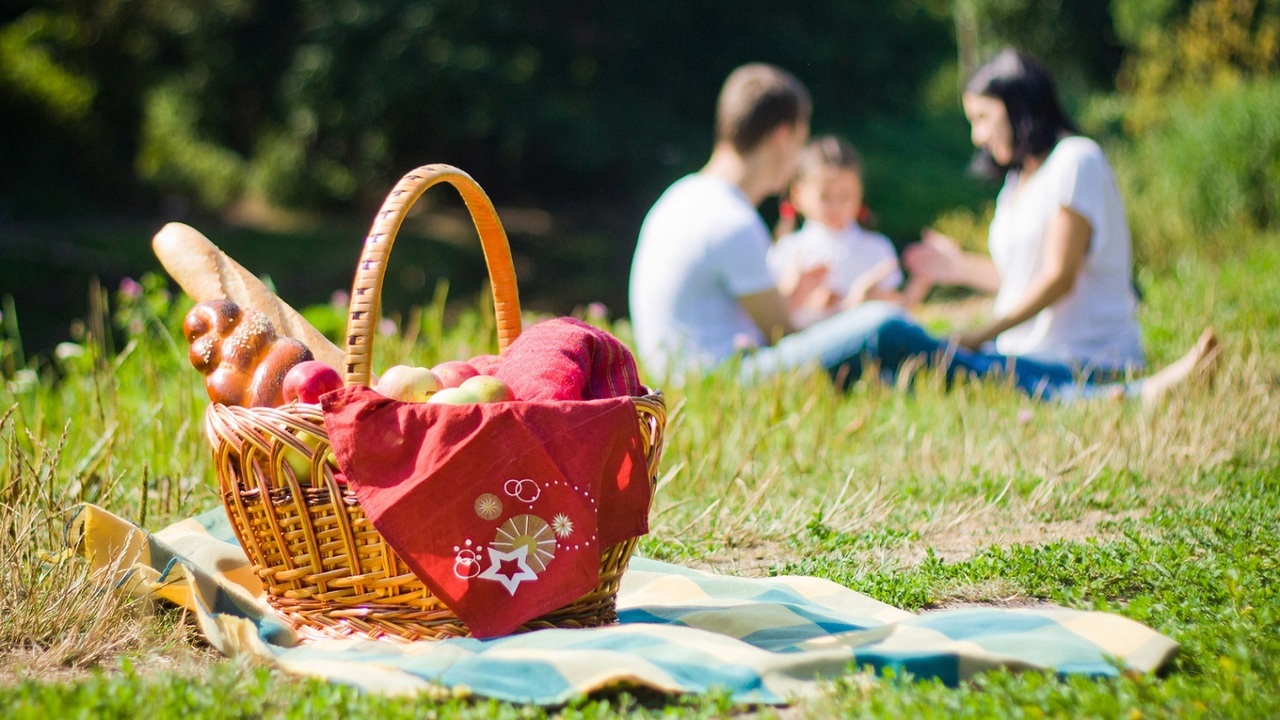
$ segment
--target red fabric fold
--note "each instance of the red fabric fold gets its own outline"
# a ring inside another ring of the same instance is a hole
[[[322,396],[325,422],[338,464],[370,521],[407,565],[479,638],[507,634],[529,620],[563,607],[597,586],[601,549],[648,532],[650,483],[634,406],[628,397],[576,402],[512,402],[453,406],[396,402],[366,388],[350,387]]]
[[[519,400],[587,400],[625,396],[641,396],[647,392],[641,383],[633,354],[620,340],[605,331],[573,318],[560,317],[543,321],[526,328],[502,354],[501,358],[488,373],[502,380]]]

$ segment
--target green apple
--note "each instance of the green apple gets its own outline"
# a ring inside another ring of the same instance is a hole
[[[405,402],[424,402],[442,388],[440,380],[430,369],[403,365],[397,365],[387,369],[377,381],[375,391],[389,398]]]
[[[283,457],[293,471],[299,483],[310,483],[312,476],[312,467],[310,459],[292,446],[286,445],[282,452]],[[295,436],[298,440],[311,449],[310,455],[315,455],[323,439],[306,431],[296,431]]]
[[[433,394],[427,402],[431,403],[440,404],[458,405],[478,403],[480,400],[472,391],[464,389],[461,387],[445,388]]]
[[[476,396],[479,402],[502,402],[512,400],[513,396],[511,390],[504,382],[493,376],[477,375],[463,381],[459,388],[470,392]]]

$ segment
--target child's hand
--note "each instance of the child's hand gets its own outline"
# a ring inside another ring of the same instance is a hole
[[[841,309],[846,309],[866,301],[871,292],[895,272],[899,269],[897,260],[893,258],[886,258],[857,277],[850,287],[841,305]]]
[[[823,284],[829,271],[827,265],[815,265],[804,269],[794,268],[788,271],[779,281],[778,290],[781,295],[797,304],[802,304],[806,298]]]
[[[824,312],[835,308],[841,302],[841,297],[824,284],[813,290],[806,298],[804,302],[805,307]]]

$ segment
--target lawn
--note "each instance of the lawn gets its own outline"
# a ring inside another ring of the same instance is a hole
[[[10,351],[0,398],[0,574],[0,708],[8,718],[163,716],[210,717],[514,717],[721,716],[737,712],[825,717],[1272,717],[1280,715],[1280,435],[1280,237],[1255,237],[1218,262],[1184,260],[1144,279],[1143,335],[1154,366],[1173,360],[1211,323],[1223,340],[1225,357],[1215,378],[1182,387],[1155,409],[1104,401],[1065,407],[1037,404],[1001,386],[968,383],[944,393],[937,376],[923,375],[910,390],[863,382],[844,397],[830,392],[823,377],[797,373],[745,392],[719,376],[668,393],[668,437],[649,535],[640,544],[641,555],[751,577],[799,573],[826,578],[912,612],[977,603],[1010,606],[1050,603],[1122,614],[1179,641],[1182,650],[1160,676],[1097,680],[994,672],[956,689],[906,678],[852,673],[816,699],[791,708],[734,708],[721,696],[685,699],[615,692],[549,710],[482,701],[393,699],[271,673],[222,659],[203,645],[189,618],[171,609],[127,602],[108,592],[73,559],[58,558],[63,513],[79,502],[93,502],[151,529],[217,505],[207,448],[199,427],[205,396],[175,327],[186,305],[154,291],[92,307],[81,343],[63,346],[54,365],[25,368]],[[482,309],[446,314],[436,301],[378,341],[376,368],[405,360],[423,364],[492,350],[491,322]],[[932,308],[926,318],[936,328],[963,322],[965,313]],[[628,340],[625,321],[609,328]]]

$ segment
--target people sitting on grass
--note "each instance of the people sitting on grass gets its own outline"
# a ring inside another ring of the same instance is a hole
[[[672,184],[650,211],[641,228],[630,281],[631,312],[639,356],[649,371],[679,379],[732,362],[743,382],[817,363],[844,389],[860,378],[868,360],[890,376],[912,360],[942,369],[949,381],[958,375],[1007,378],[1031,397],[1067,401],[1090,396],[1155,400],[1217,356],[1217,339],[1209,329],[1180,360],[1145,379],[1129,380],[1146,365],[1137,326],[1130,241],[1123,204],[1110,166],[1097,144],[1079,134],[1058,101],[1051,77],[1035,59],[1008,49],[980,68],[964,89],[963,103],[978,153],[976,164],[1005,179],[990,232],[991,258],[960,251],[953,241],[932,232],[905,253],[906,268],[923,283],[963,284],[996,294],[993,320],[950,339],[931,336],[894,304],[874,301],[857,304],[801,329],[793,315],[820,285],[826,271],[819,267],[776,284],[766,265],[770,233],[754,207],[784,187],[808,132],[810,101],[803,84],[782,69],[758,64],[736,69],[724,83],[717,108],[716,143],[706,167]]]
[[[862,341],[880,314],[851,315],[845,312],[801,330],[793,316],[822,281],[825,271],[819,267],[776,283],[766,263],[772,236],[755,206],[782,191],[793,176],[798,153],[808,139],[811,102],[806,87],[790,73],[775,66],[756,63],[736,68],[727,78],[718,97],[714,149],[703,169],[680,179],[664,192],[643,221],[630,276],[630,312],[638,353],[648,371],[679,383],[687,374],[708,371],[737,357],[744,380],[817,362],[832,372],[859,360]]]

